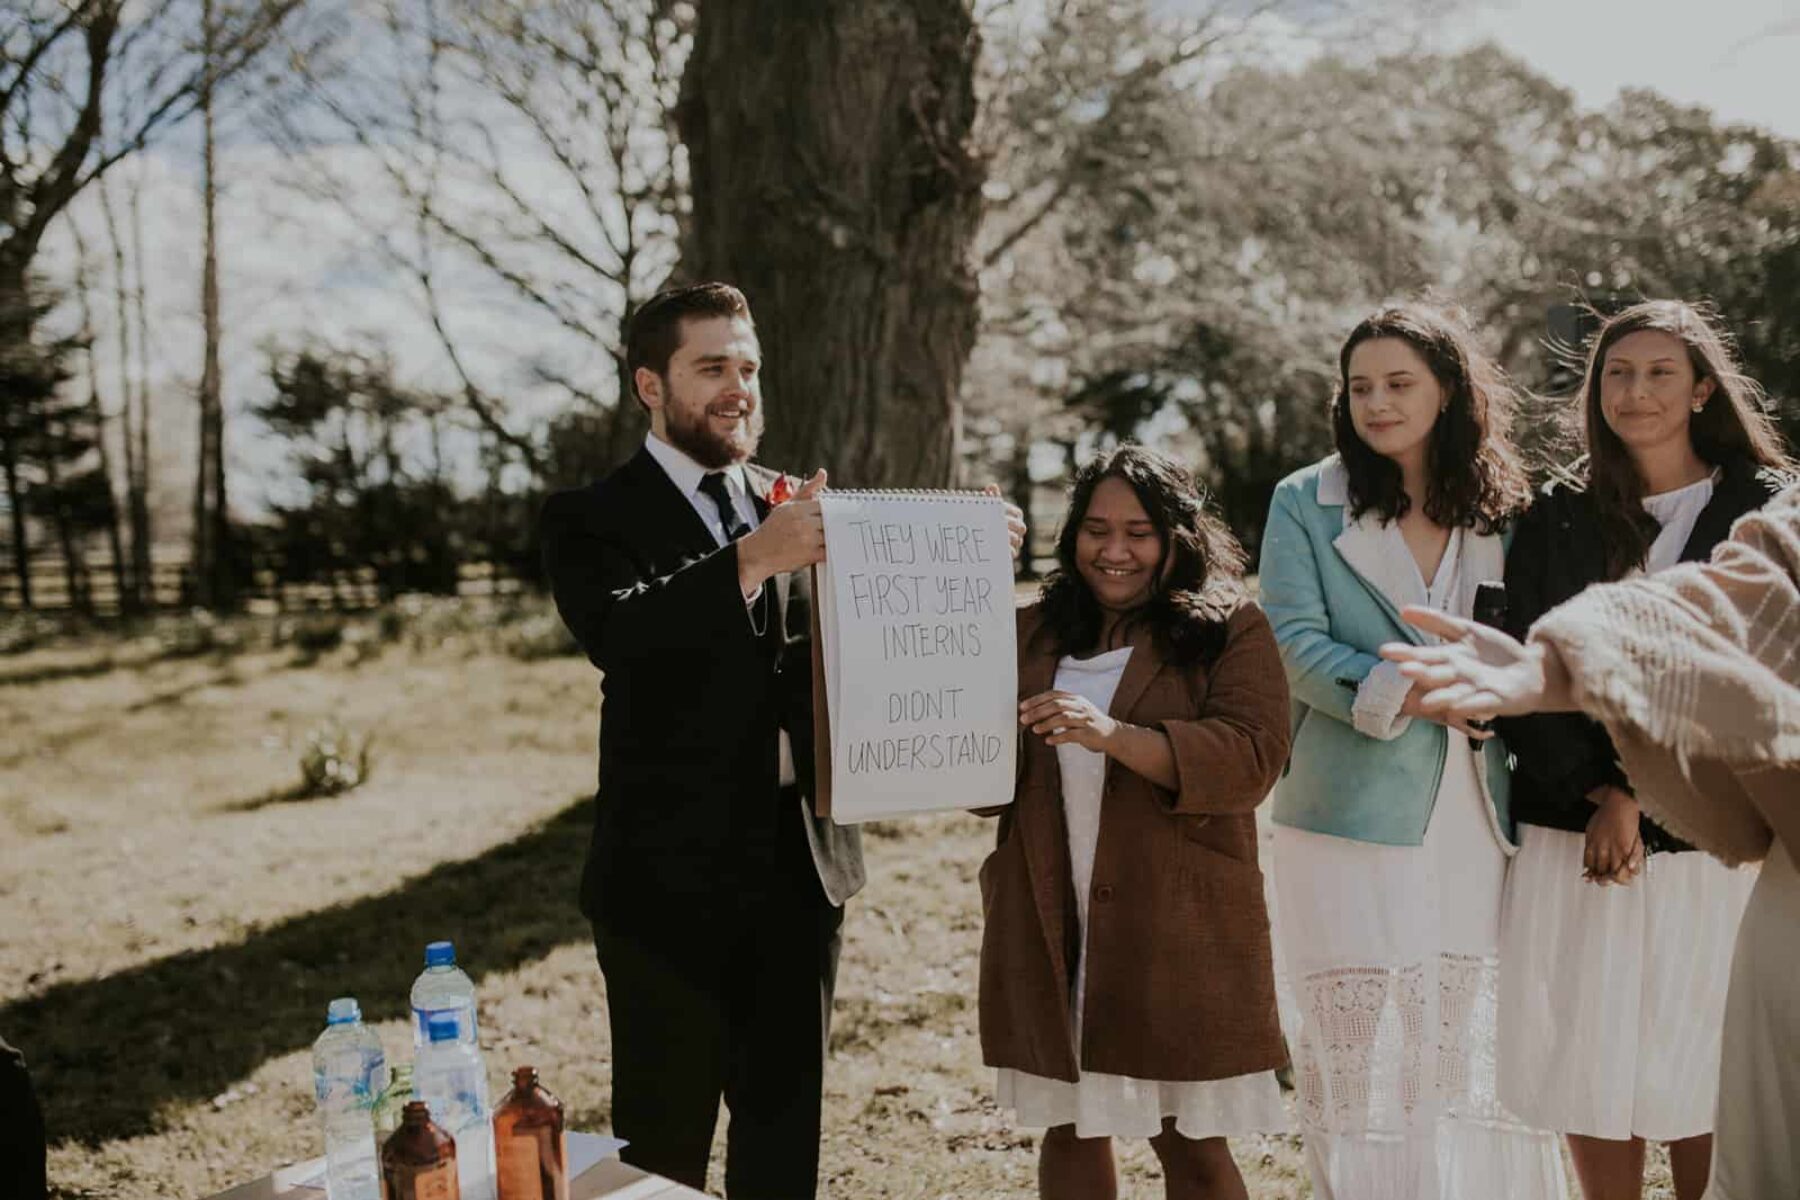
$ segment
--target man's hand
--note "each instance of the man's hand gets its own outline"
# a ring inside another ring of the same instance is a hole
[[[824,525],[817,494],[825,487],[827,472],[821,468],[799,488],[794,498],[775,507],[761,524],[737,542],[740,588],[747,598],[769,578],[823,561],[826,553]]]
[[[1007,502],[1004,506],[1007,523],[1009,542],[1013,556],[1016,560],[1021,552],[1027,530],[1023,512],[1017,505]],[[991,483],[983,487],[983,494],[998,497],[1002,495],[999,485]]]
[[[1043,736],[1049,746],[1072,743],[1097,752],[1107,753],[1109,741],[1118,730],[1120,723],[1084,697],[1060,690],[1049,690],[1028,698],[1020,703],[1020,724]]]
[[[1604,785],[1589,795],[1597,806],[1587,825],[1583,858],[1584,878],[1597,884],[1618,883],[1628,885],[1643,868],[1644,850],[1640,835],[1638,802],[1630,792],[1613,785]]]

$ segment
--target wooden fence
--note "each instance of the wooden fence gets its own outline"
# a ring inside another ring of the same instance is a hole
[[[314,611],[352,611],[374,607],[382,601],[373,568],[345,570],[330,582],[282,582],[269,569],[256,572],[244,598],[245,609],[254,614]],[[32,565],[30,576],[33,611],[51,614],[66,613],[75,609],[62,560],[48,556]],[[182,608],[190,593],[187,556],[174,553],[152,556],[151,582],[152,604],[157,611]],[[491,563],[465,563],[458,566],[457,596],[486,597],[517,593],[531,586]],[[86,584],[95,616],[117,616],[119,597],[110,557],[92,557],[87,561]],[[9,562],[0,565],[0,614],[23,610],[16,571]]]

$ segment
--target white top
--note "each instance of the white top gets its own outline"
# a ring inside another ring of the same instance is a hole
[[[1389,577],[1397,590],[1385,593],[1396,608],[1417,604],[1440,609],[1464,617],[1470,615],[1462,601],[1462,593],[1468,592],[1462,577],[1465,531],[1460,527],[1452,530],[1431,581],[1426,581],[1397,522],[1384,522],[1376,534],[1388,560],[1405,566]],[[1382,661],[1364,678],[1353,704],[1353,726],[1369,736],[1384,740],[1396,739],[1410,726],[1412,718],[1399,712],[1413,683],[1401,673],[1398,663]],[[1429,633],[1423,635],[1428,643],[1442,640]]]
[[[700,490],[700,482],[710,471],[683,451],[652,434],[646,434],[645,448],[693,507],[719,546],[725,546],[728,540],[717,505],[711,497]],[[723,469],[728,494],[739,517],[750,530],[761,524],[749,492],[747,478],[742,464],[733,464]],[[789,735],[782,729],[779,733],[779,785],[786,786],[797,782]],[[747,609],[759,600],[763,590],[761,586],[745,598]]]
[[[1074,889],[1080,926],[1085,931],[1088,924],[1090,891],[1100,825],[1106,756],[1070,742],[1056,746],[1061,779]],[[1084,660],[1068,656],[1060,659],[1054,682],[1055,688],[1082,696],[1102,711],[1108,710],[1132,651],[1129,645]],[[1078,1032],[1081,1026],[1087,955],[1082,954],[1077,971],[1075,1020]]]
[[[1698,516],[1711,500],[1715,486],[1716,473],[1693,484],[1671,491],[1644,497],[1642,502],[1645,509],[1662,527],[1647,553],[1645,572],[1655,572],[1676,564],[1691,535]]]
[[[660,439],[654,433],[646,435],[645,447],[694,508],[719,546],[724,547],[727,539],[717,506],[711,497],[699,489],[702,479],[712,472],[678,448]],[[723,469],[728,493],[740,518],[748,528],[755,529],[759,524],[758,516],[750,497],[746,475],[742,464],[734,464]]]

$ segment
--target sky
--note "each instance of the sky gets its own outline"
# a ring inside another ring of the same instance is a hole
[[[1762,125],[1788,137],[1800,137],[1800,0],[1478,0],[1448,22],[1451,40],[1493,40],[1573,92],[1584,107],[1603,107],[1625,87],[1649,87],[1677,100],[1706,107],[1722,118]]]

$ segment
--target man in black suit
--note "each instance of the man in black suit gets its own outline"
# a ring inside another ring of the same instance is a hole
[[[758,341],[744,296],[728,285],[708,284],[661,293],[632,316],[627,333],[627,364],[652,426],[643,450],[598,484],[550,497],[541,516],[545,561],[561,617],[603,674],[598,812],[581,891],[606,983],[613,1044],[613,1123],[628,1162],[702,1189],[721,1095],[730,1111],[725,1186],[733,1200],[811,1198],[816,1185],[822,1078],[844,903],[865,880],[857,832],[813,816],[810,600],[805,569],[825,557],[819,471],[786,504],[769,504],[775,474],[748,463],[762,430]]]

